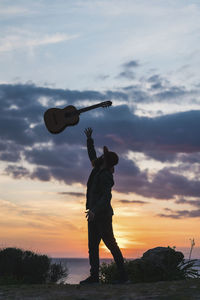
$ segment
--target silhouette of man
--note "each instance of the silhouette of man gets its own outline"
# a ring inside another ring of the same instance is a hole
[[[112,210],[111,201],[112,196],[111,191],[114,182],[113,177],[114,167],[118,162],[118,157],[116,153],[109,151],[107,147],[103,147],[104,154],[97,158],[92,137],[93,128],[88,128],[84,131],[87,138],[87,145],[88,155],[93,167],[92,171],[89,177],[87,184],[86,216],[88,223],[88,239],[90,270],[90,276],[86,279],[80,282],[80,284],[90,284],[99,282],[99,246],[101,238],[112,254],[119,271],[119,279],[116,283],[125,283],[127,280],[127,275],[124,268],[124,260],[121,251],[117,244],[113,233],[112,222],[113,208]]]

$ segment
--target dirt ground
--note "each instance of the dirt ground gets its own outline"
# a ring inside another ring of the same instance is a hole
[[[105,300],[103,299],[112,300],[162,300],[187,300],[200,299],[200,279],[189,279],[191,280],[186,280],[166,282],[146,283],[119,285],[101,285],[103,284],[86,286],[74,285],[24,285],[19,286],[13,285],[0,286],[0,300],[13,300],[17,299],[22,300],[41,300],[45,299],[52,300]]]

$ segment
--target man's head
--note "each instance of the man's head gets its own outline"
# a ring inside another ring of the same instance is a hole
[[[110,169],[114,169],[114,166],[118,163],[119,159],[117,154],[114,152],[109,151],[107,147],[105,145],[103,148],[103,155],[102,155],[96,159],[96,160],[92,162],[92,165],[98,167],[102,167],[103,165],[107,168]]]
[[[104,153],[104,160],[106,167],[111,168],[112,168],[116,165],[117,165],[119,160],[118,155],[114,152],[109,151],[107,147],[105,145],[103,149]]]

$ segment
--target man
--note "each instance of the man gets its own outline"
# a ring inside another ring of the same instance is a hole
[[[114,183],[113,177],[114,167],[118,162],[118,157],[116,153],[108,151],[108,148],[104,146],[104,154],[98,158],[97,158],[92,137],[93,128],[88,128],[84,131],[87,138],[87,147],[89,158],[92,164],[93,168],[88,180],[87,185],[86,217],[88,222],[88,239],[90,270],[90,276],[86,279],[80,282],[80,284],[84,284],[99,283],[99,245],[102,238],[105,244],[112,254],[119,271],[119,280],[115,283],[123,283],[127,281],[127,276],[124,267],[124,260],[121,252],[117,244],[113,233],[112,222],[113,209],[110,202],[112,197],[111,190]]]

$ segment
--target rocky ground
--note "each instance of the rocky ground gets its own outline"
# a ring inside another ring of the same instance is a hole
[[[105,300],[103,299],[112,300],[148,300],[152,299],[161,300],[187,300],[200,299],[200,279],[189,279],[191,280],[186,280],[166,282],[146,283],[123,285],[95,285],[91,286],[69,285],[24,285],[18,286],[14,285],[10,286],[0,286],[0,299],[5,300],[13,300],[17,299],[22,300],[41,300],[45,299],[52,300]]]

